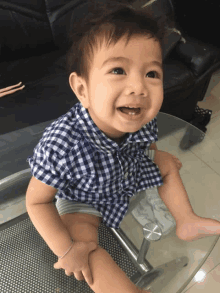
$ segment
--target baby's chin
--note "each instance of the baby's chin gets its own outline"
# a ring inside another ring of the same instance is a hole
[[[134,126],[130,127],[126,127],[122,129],[120,129],[124,134],[129,133],[134,133],[140,130],[144,125],[136,127]]]

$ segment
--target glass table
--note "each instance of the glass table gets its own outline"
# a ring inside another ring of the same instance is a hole
[[[203,132],[194,126],[178,118],[168,114],[162,113],[158,113],[158,139],[157,146],[158,150],[166,151],[174,155],[181,161],[183,166],[180,170],[180,174],[185,188],[194,211],[198,216],[220,220],[219,204],[217,195],[220,188],[220,160],[219,147]],[[154,292],[158,292],[162,293],[169,292],[175,292],[180,293],[190,282],[195,276],[207,259],[218,240],[220,236],[211,236],[191,242],[182,241],[177,237],[174,228],[170,233],[164,237],[157,225],[148,225],[144,226],[144,220],[139,221],[138,217],[134,217],[134,210],[140,203],[144,203],[143,197],[132,198],[133,207],[130,206],[128,212],[122,222],[120,227],[135,247],[133,251],[137,248],[139,252],[139,259],[145,255],[145,259],[150,263],[150,269],[155,268],[162,268],[169,271],[167,263],[170,262],[170,272],[174,268],[178,273],[167,275],[167,280],[163,275],[153,281],[148,279],[146,283],[152,282],[150,286],[145,287],[145,289],[150,289]],[[182,268],[178,267],[171,263],[176,258],[182,258]],[[155,199],[160,198],[158,192],[153,191]],[[166,269],[161,265],[166,263]],[[184,258],[188,257],[188,261]],[[137,253],[135,259],[137,260]]]
[[[179,158],[183,165],[180,171],[181,178],[188,194],[192,206],[195,213],[200,216],[220,220],[219,205],[217,201],[217,192],[220,188],[220,156],[216,156],[219,152],[219,148],[207,135],[192,125],[176,117],[160,112],[157,117],[159,130],[158,137],[157,148],[170,153]],[[34,148],[40,139],[46,126],[47,126],[55,120],[51,120],[32,127],[23,129],[0,138],[0,159],[2,172],[0,175],[0,213],[4,214],[4,207],[6,208],[10,205],[10,201],[16,198],[24,198],[31,176],[29,165],[26,160],[28,156],[32,154]],[[153,267],[157,267],[176,258],[188,257],[187,265],[164,287],[163,282],[157,280],[152,284],[152,288],[157,292],[175,292],[180,293],[194,277],[204,263],[220,237],[218,236],[207,237],[193,242],[186,242],[176,238],[175,229],[169,234],[156,241],[152,240],[146,256],[146,259],[151,263]],[[143,226],[132,215],[133,206],[126,215],[121,224],[120,227],[134,245],[139,251],[143,242]],[[0,232],[7,228],[12,224],[21,221],[21,217],[11,215],[10,220],[12,221],[7,221],[5,216],[0,223]],[[134,207],[140,202],[140,198],[136,198]]]

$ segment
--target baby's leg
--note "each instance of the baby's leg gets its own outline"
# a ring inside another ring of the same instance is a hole
[[[161,198],[175,219],[176,223],[176,235],[181,239],[187,241],[192,241],[209,236],[218,235],[220,234],[220,222],[212,219],[204,218],[197,216],[194,212],[192,208],[186,191],[183,184],[177,167],[170,154],[161,152],[155,151],[155,156],[154,161],[158,166],[161,172],[163,178],[164,184],[158,188],[158,192]]]
[[[91,252],[89,260],[93,276],[94,283],[90,286],[92,290],[96,293],[120,293],[124,292],[129,293],[144,293],[151,292],[146,290],[140,289],[133,283],[131,281],[120,267],[119,267],[108,253],[108,252],[99,246],[95,251]]]
[[[163,185],[158,188],[158,192],[161,198],[175,219],[177,224],[184,222],[185,219],[190,218],[196,216],[192,208],[189,200],[188,195],[185,189],[180,176],[179,171],[172,157],[169,153],[159,151],[155,151],[154,161],[159,168],[163,179]]]
[[[115,262],[105,249],[104,249],[99,246],[96,250],[91,252],[89,256],[89,264],[91,271],[93,280],[93,284],[88,286],[96,293],[120,293],[124,292],[129,293],[146,293],[151,291],[148,291],[139,289],[131,281],[124,272]],[[93,241],[98,243],[98,233],[99,219],[101,218],[91,215],[84,214],[78,213],[73,214],[68,214],[60,216],[65,226],[66,226],[74,241],[83,241],[88,242]],[[91,217],[95,217],[92,220],[92,224],[91,221]]]

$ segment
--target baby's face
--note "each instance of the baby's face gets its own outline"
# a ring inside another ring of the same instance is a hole
[[[75,92],[84,107],[88,109],[91,117],[98,128],[114,141],[119,141],[127,133],[132,133],[137,131],[154,118],[158,113],[162,105],[163,99],[163,83],[162,56],[159,43],[152,38],[134,36],[125,48],[126,39],[122,39],[114,46],[107,48],[103,46],[99,51],[95,53],[93,64],[90,74],[90,87],[86,86],[83,96],[79,97],[76,90]],[[110,58],[116,57],[124,57],[118,60],[106,61]],[[122,107],[128,107],[137,108],[134,110],[130,109],[119,109]],[[72,79],[70,75],[70,85]]]

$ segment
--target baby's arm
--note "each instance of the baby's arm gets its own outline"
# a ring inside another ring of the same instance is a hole
[[[155,150],[155,152],[154,161],[159,168],[159,169],[161,168],[161,164],[164,165],[168,159],[170,159],[174,161],[179,171],[181,169],[182,165],[178,158],[177,158],[173,155],[167,152],[161,151],[158,150],[156,144],[157,143],[152,143],[149,149],[151,150]]]
[[[33,176],[32,175],[26,194],[26,208],[29,216],[33,224],[39,233],[45,241],[54,254],[58,256],[63,256],[68,249],[72,244],[71,236],[67,229],[62,222],[57,210],[53,203],[53,200],[56,194],[57,190],[53,187],[46,184],[40,181]]]

